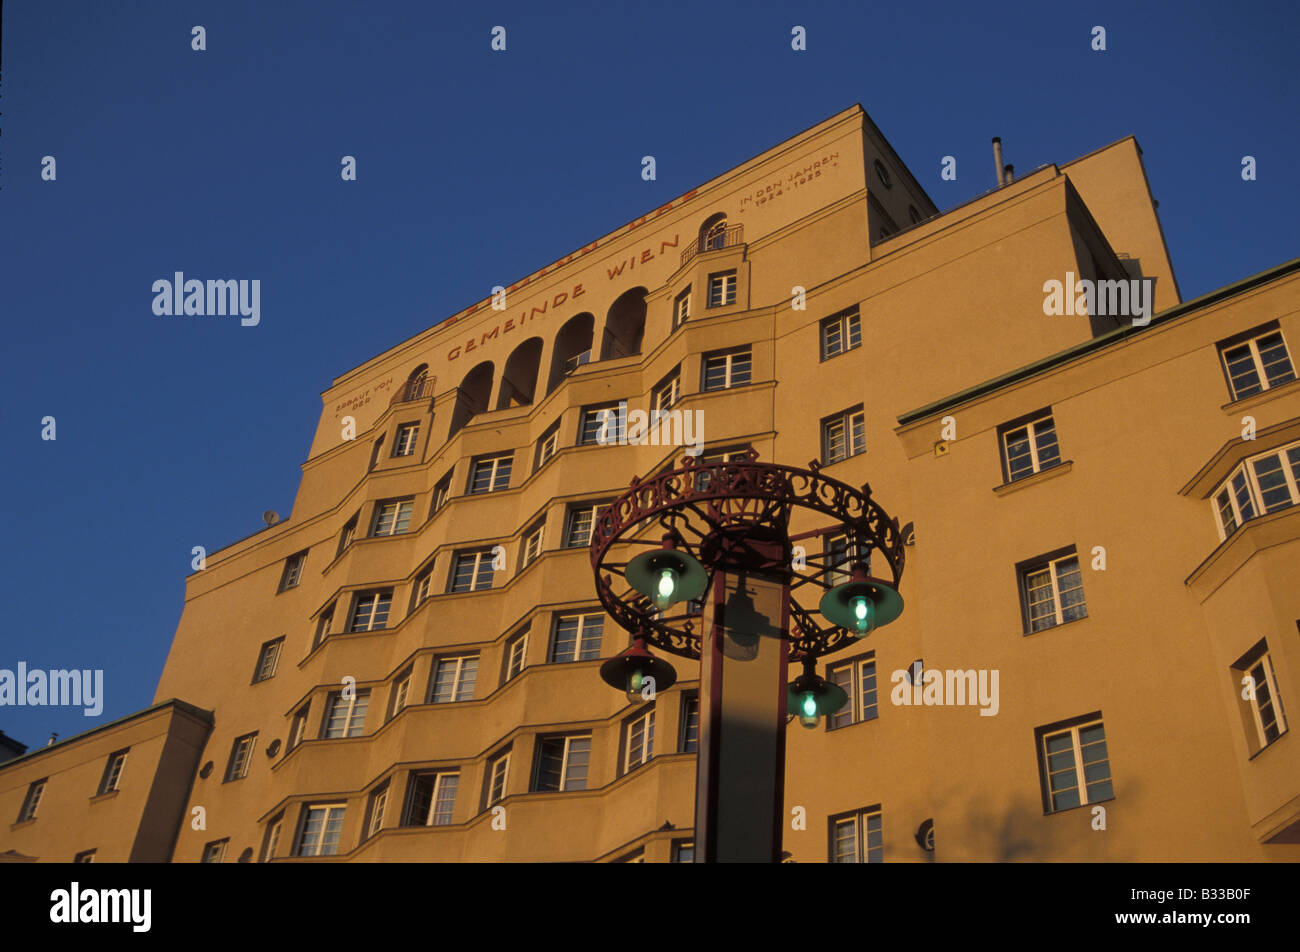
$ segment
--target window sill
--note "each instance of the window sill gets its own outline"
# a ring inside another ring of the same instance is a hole
[[[1043,812],[1044,817],[1051,817],[1066,814],[1077,810],[1094,807],[1098,805],[1112,802],[1117,798],[1113,794],[1111,797],[1079,804],[1073,807],[1066,808],[1059,810]]]
[[[35,824],[37,817],[33,817],[29,819],[15,822],[10,825],[10,830],[12,831],[27,827]]]
[[[1300,378],[1270,388],[1259,393],[1231,401],[1221,406],[1222,411],[1229,414],[1234,414],[1239,411],[1253,408],[1269,402],[1273,398],[1295,393],[1300,393]]]
[[[117,790],[113,790],[104,793],[95,795],[89,798],[89,802],[93,804],[113,799],[118,795],[119,791]]]
[[[1083,617],[1064,622],[1033,631],[1025,630],[1021,633],[1023,637],[1028,637],[1058,630],[1073,625],[1088,621],[1091,616],[1085,614]]]
[[[1073,460],[1066,460],[1053,465],[1033,474],[993,488],[993,492],[999,496],[1003,496],[1030,485],[1036,484],[1066,473],[1072,469]]]
[[[1289,734],[1289,728],[1282,732],[1277,738],[1270,742],[1265,746],[1257,750],[1248,757],[1248,762],[1253,760],[1260,755],[1265,752],[1272,749]]]

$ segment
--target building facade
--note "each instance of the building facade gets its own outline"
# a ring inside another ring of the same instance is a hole
[[[640,476],[677,465],[688,449],[713,462],[753,449],[761,460],[801,466],[816,458],[826,474],[872,492],[909,530],[903,616],[820,666],[851,700],[814,730],[788,727],[784,849],[794,861],[1300,860],[1300,758],[1284,709],[1300,692],[1300,384],[1296,380],[1300,263],[1292,262],[1187,303],[1180,296],[1135,140],[1129,137],[1065,165],[1047,165],[941,214],[862,109],[852,107],[340,376],[328,390],[291,516],[216,553],[188,581],[184,609],[151,712],[181,698],[201,748],[152,826],[171,829],[173,861],[684,861],[692,858],[699,666],[676,659],[679,682],[642,706],[603,685],[596,669],[629,642],[596,600],[588,543],[596,512]],[[28,809],[35,782],[56,793],[54,761],[72,746],[103,769],[128,745],[127,783],[136,748],[95,732],[0,764],[0,807],[20,817],[0,845],[40,859],[135,858],[93,814],[74,829],[41,820],[86,809],[75,794]],[[682,411],[681,445],[608,437],[618,409]],[[1047,314],[1049,283],[1110,282],[1111,298],[1068,295],[1066,313]],[[138,783],[152,785],[162,766],[140,765]],[[1134,295],[1116,312],[1118,281]]]

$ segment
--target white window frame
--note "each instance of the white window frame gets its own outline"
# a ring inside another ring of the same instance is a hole
[[[479,655],[475,653],[436,658],[434,663],[428,703],[455,703],[471,701],[476,687],[479,662]],[[440,678],[445,667],[453,672],[450,676],[451,693],[449,697],[439,699],[438,692]]]
[[[264,643],[260,652],[255,676],[254,683],[260,683],[274,677],[278,670],[278,662],[282,651],[284,640],[283,636]]]
[[[348,633],[386,630],[387,621],[391,614],[392,604],[392,591],[388,589],[368,590],[355,593]],[[365,621],[363,626],[360,621],[365,606]]]
[[[453,473],[450,472],[435,485],[432,494],[430,517],[437,513],[447,502],[450,497],[450,492]]]
[[[414,504],[413,498],[386,500],[376,505],[370,537],[391,536],[409,532]]]
[[[831,863],[862,863],[864,855],[867,863],[883,862],[883,811],[878,808],[859,811],[848,816],[836,817],[832,819],[831,839]],[[853,831],[853,848],[852,859],[840,859],[839,848],[841,838],[839,834],[840,828],[851,824]],[[881,842],[875,846],[871,845],[871,833],[877,833]],[[877,830],[871,830],[871,819],[877,820]]]
[[[404,819],[404,825],[432,827],[453,825],[456,796],[459,791],[460,770],[449,771],[420,771],[411,775],[411,795],[414,799],[417,785],[422,781],[432,779],[429,800],[424,823],[410,823],[414,800],[407,805],[407,815]],[[452,787],[448,801],[448,809],[442,822],[438,822],[439,812],[438,807],[447,792],[448,785]]]
[[[382,787],[372,793],[369,799],[367,825],[365,836],[367,840],[381,832],[383,828],[383,821],[390,789],[390,783],[385,783]]]
[[[1114,778],[1110,763],[1110,741],[1105,734],[1103,719],[1098,718],[1068,727],[1056,728],[1043,731],[1040,738],[1041,773],[1040,782],[1046,797],[1046,804],[1049,813],[1053,814],[1066,811],[1095,802],[1104,802],[1114,798]],[[1052,771],[1050,759],[1054,754],[1048,751],[1048,740],[1070,734],[1073,754],[1073,768],[1075,775],[1075,788],[1079,795],[1079,805],[1056,808],[1051,781],[1054,773],[1064,773],[1066,770]],[[1085,765],[1082,756],[1081,731],[1095,726],[1102,726],[1103,742],[1106,746],[1106,782],[1111,785],[1111,795],[1094,801],[1089,798],[1088,784],[1084,767],[1103,761],[1094,761]]]
[[[205,864],[210,863],[222,863],[224,860],[229,841],[229,837],[218,840],[209,842],[205,845],[202,857],[201,862]]]
[[[508,795],[509,762],[512,751],[508,750],[499,754],[490,761],[488,771],[487,804],[489,808],[503,799]]]
[[[495,580],[495,570],[492,565],[494,557],[492,549],[480,549],[453,553],[451,576],[448,587],[448,594],[460,594],[488,590],[492,588]],[[468,587],[458,587],[463,566],[470,566],[470,573],[468,577]],[[483,577],[486,572],[486,581]]]
[[[700,718],[700,700],[698,691],[684,692],[681,701],[678,746],[678,753],[697,753],[699,748]],[[690,719],[691,721],[692,707],[695,720],[695,735],[692,748]]]
[[[426,601],[430,596],[431,585],[432,579],[432,566],[431,566],[417,576],[414,583],[413,593],[412,612]]]
[[[558,453],[559,443],[559,420],[539,439],[537,459],[535,470],[541,468]]]
[[[543,552],[545,521],[535,524],[524,538],[519,571],[521,572],[534,562]]]
[[[624,437],[624,419],[618,415],[619,403],[613,403],[584,407],[581,412],[578,440],[578,446],[601,445],[613,445],[619,443]]]
[[[471,466],[468,494],[479,495],[508,490],[512,476],[514,453],[506,453],[476,459]],[[488,477],[485,488],[476,490],[475,486],[480,482],[479,476],[485,466]]]
[[[1256,732],[1257,747],[1253,750],[1252,755],[1280,739],[1287,733],[1288,727],[1284,709],[1270,652],[1265,641],[1263,649],[1258,653],[1254,653],[1254,658],[1236,670],[1244,677],[1250,678],[1251,696],[1246,702],[1250,708]],[[1257,675],[1262,675],[1264,685],[1268,692],[1270,705],[1278,732],[1277,737],[1269,740],[1263,721],[1259,696],[1260,677]]]
[[[861,346],[861,323],[859,309],[856,306],[822,320],[820,326],[821,360],[826,361]],[[837,333],[838,343],[833,351],[831,344],[831,330]]]
[[[302,572],[305,561],[307,550],[291,555],[286,559],[279,588],[280,593],[296,587],[300,584]]]
[[[622,772],[626,774],[647,763],[653,757],[655,710],[652,704],[648,709],[624,723],[624,754]]]
[[[1000,445],[1006,481],[1010,483],[1028,477],[1060,463],[1059,433],[1052,412],[1047,412],[1022,424],[1016,424],[1003,430],[1000,437]],[[1030,468],[1012,472],[1011,444],[1013,436],[1024,431],[1029,450]],[[1045,430],[1050,429],[1051,437],[1050,447],[1055,451],[1055,457],[1044,463],[1042,455],[1048,447],[1046,444],[1040,445]]]
[[[686,289],[678,295],[674,300],[673,324],[672,330],[676,330],[690,318],[691,292],[691,287],[688,285]]]
[[[865,408],[852,408],[824,420],[822,424],[822,448],[826,466],[866,453]],[[839,456],[834,455],[832,451],[835,428],[839,427],[842,434],[844,454]]]
[[[287,750],[292,750],[302,743],[306,735],[307,723],[310,712],[310,701],[295,712],[291,721],[290,738]]]
[[[577,613],[556,614],[552,627],[551,650],[551,663],[569,663],[598,658],[604,633],[603,614],[599,612],[581,612]],[[557,659],[560,628],[564,623],[577,619],[577,626],[574,634],[573,657],[563,660]],[[594,651],[589,658],[582,658],[584,651],[592,652],[594,638]],[[599,629],[593,633],[592,628]]]
[[[829,713],[825,722],[827,731],[834,730],[877,719],[879,715],[879,680],[875,654],[871,653],[828,666],[827,680],[845,689],[848,696],[846,704],[849,720],[837,723],[836,719],[845,714],[844,709]],[[836,677],[843,671],[848,671],[847,686]],[[874,694],[874,702],[867,704],[867,693]],[[869,691],[866,683],[869,677],[871,684]]]
[[[1220,482],[1209,498],[1221,542],[1246,523],[1256,518],[1300,504],[1300,440],[1278,446],[1245,458],[1233,468],[1225,479]],[[1255,463],[1271,458],[1278,458],[1289,499],[1287,503],[1266,509]],[[1233,524],[1230,529],[1222,505],[1225,501]],[[1251,514],[1245,515],[1245,506],[1250,506]],[[1244,506],[1241,496],[1244,492],[1246,498]]]
[[[508,682],[522,673],[527,666],[527,651],[529,630],[526,628],[512,637],[506,644],[506,668],[504,681]]]
[[[715,392],[751,384],[753,380],[753,358],[751,345],[703,354],[701,365],[701,392]],[[721,384],[710,386],[709,381],[711,365],[716,366],[717,361],[721,361],[723,372]],[[745,365],[743,382],[737,379],[741,376],[738,365],[743,356]]]
[[[588,789],[588,784],[592,747],[592,735],[588,733],[562,735],[548,735],[538,738],[537,764],[532,792],[563,792]],[[558,742],[563,742],[560,760],[561,766],[558,788],[540,788],[544,744]],[[574,747],[576,742],[585,742],[586,763],[581,765],[584,769],[579,786],[568,785],[576,778],[570,777]]]
[[[44,778],[30,784],[24,799],[17,822],[22,823],[36,818],[39,807],[48,778]]]
[[[104,795],[118,790],[122,773],[129,749],[115,752],[109,757],[98,793],[98,795]]]
[[[420,428],[420,422],[409,422],[398,425],[392,456],[395,458],[400,457],[411,456],[415,454]]]
[[[1032,634],[1065,624],[1065,607],[1062,602],[1061,574],[1060,565],[1071,560],[1076,561],[1076,568],[1079,578],[1078,590],[1083,591],[1082,578],[1082,563],[1077,552],[1067,552],[1054,558],[1024,565],[1020,573],[1020,580],[1024,611],[1025,634]],[[1031,600],[1030,577],[1046,572],[1050,585],[1053,610],[1052,623],[1035,629],[1033,611],[1034,605],[1043,604],[1042,600],[1036,603]],[[1068,620],[1075,621],[1087,617],[1086,594],[1082,602],[1069,606],[1070,610],[1082,609],[1082,614]]]
[[[725,271],[713,273],[708,276],[708,285],[707,308],[713,308],[724,307],[732,305],[736,302],[738,285],[736,270],[732,269]]]
[[[394,684],[389,719],[397,716],[409,703],[410,691],[413,675],[412,669],[408,668],[397,680]]]
[[[574,506],[569,508],[566,519],[565,548],[579,548],[589,546],[599,511],[609,505],[609,500],[589,504]],[[585,535],[579,541],[575,541],[575,533],[584,518],[586,522]]]
[[[1288,345],[1280,327],[1275,326],[1261,331],[1244,340],[1218,346],[1219,359],[1228,384],[1231,401],[1236,401],[1274,388],[1296,380],[1295,364]],[[1290,369],[1288,378],[1278,380],[1275,384],[1269,381],[1263,362],[1259,341],[1275,335],[1279,337]],[[1244,346],[1248,348],[1252,367],[1256,376],[1260,389],[1247,394],[1240,393],[1229,368],[1227,355],[1230,350],[1238,350]]]
[[[338,739],[362,736],[368,715],[370,688],[364,689],[354,689],[351,697],[343,697],[343,691],[331,691],[321,728],[321,739]],[[335,712],[344,704],[346,705],[345,715],[341,720],[341,733],[330,733]]]
[[[681,376],[680,367],[676,368],[653,388],[651,395],[650,410],[652,421],[655,413],[666,412],[681,399]]]
[[[342,838],[342,826],[346,816],[346,803],[333,803],[329,804],[312,804],[304,807],[301,825],[294,851],[294,856],[324,856],[337,855]],[[322,814],[318,837],[313,845],[311,851],[307,851],[307,828],[312,816],[317,813]],[[338,817],[338,838],[328,853],[321,848],[325,845],[326,835],[331,823]]]
[[[257,732],[252,732],[235,738],[233,742],[225,776],[225,783],[245,778],[248,774],[256,747]]]
[[[282,812],[273,820],[271,825],[268,829],[263,853],[262,862],[268,862],[275,857],[275,851],[278,846],[278,841],[284,820],[284,816]]]

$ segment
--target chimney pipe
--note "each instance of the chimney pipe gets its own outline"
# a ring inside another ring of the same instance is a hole
[[[1014,166],[1011,164],[1007,164],[1004,169],[1004,184],[1011,184],[1014,179]]]
[[[992,142],[996,182],[997,186],[1000,187],[1004,184],[1003,174],[1004,175],[1003,155],[1000,137],[993,137]]]

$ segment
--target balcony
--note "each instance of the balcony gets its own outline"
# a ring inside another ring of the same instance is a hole
[[[406,382],[393,395],[390,401],[390,406],[432,398],[436,382],[436,377],[422,375]]]
[[[682,251],[680,265],[684,266],[699,253],[735,246],[743,243],[743,224],[735,224],[699,237],[697,241],[690,244]]]

